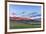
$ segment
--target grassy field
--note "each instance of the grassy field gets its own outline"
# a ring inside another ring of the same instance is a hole
[[[10,21],[10,29],[17,29],[28,28],[40,28],[41,27],[41,23],[40,22],[32,21]]]

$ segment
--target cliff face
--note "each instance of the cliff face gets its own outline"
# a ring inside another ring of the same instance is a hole
[[[10,17],[10,20],[15,20],[13,21],[17,20],[21,21],[22,19],[22,21],[26,20],[30,20],[33,21],[31,20],[36,21],[41,21],[41,18],[34,18],[36,19],[29,18],[17,17]]]
[[[10,17],[10,20],[33,20],[29,18],[28,18],[16,17]]]

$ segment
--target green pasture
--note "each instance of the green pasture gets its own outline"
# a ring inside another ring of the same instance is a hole
[[[33,21],[30,23],[25,23],[21,22],[21,23],[18,21],[10,21],[10,29],[17,29],[28,28],[40,28],[41,27],[41,23],[39,22],[33,22]]]

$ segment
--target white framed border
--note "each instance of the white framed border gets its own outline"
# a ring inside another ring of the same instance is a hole
[[[15,32],[26,31],[32,31],[39,30],[43,30],[43,4],[37,4],[25,3],[21,3],[11,2],[7,2],[7,32]],[[10,25],[9,22],[9,6],[10,4],[19,5],[32,5],[37,6],[41,6],[41,28],[31,28],[19,29],[10,29],[9,26]]]

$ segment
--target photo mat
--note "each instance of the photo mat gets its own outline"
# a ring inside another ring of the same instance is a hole
[[[9,32],[13,32],[26,31],[32,31],[39,30],[43,30],[43,4],[38,4],[26,3],[21,3],[11,2],[7,2],[7,31]]]

